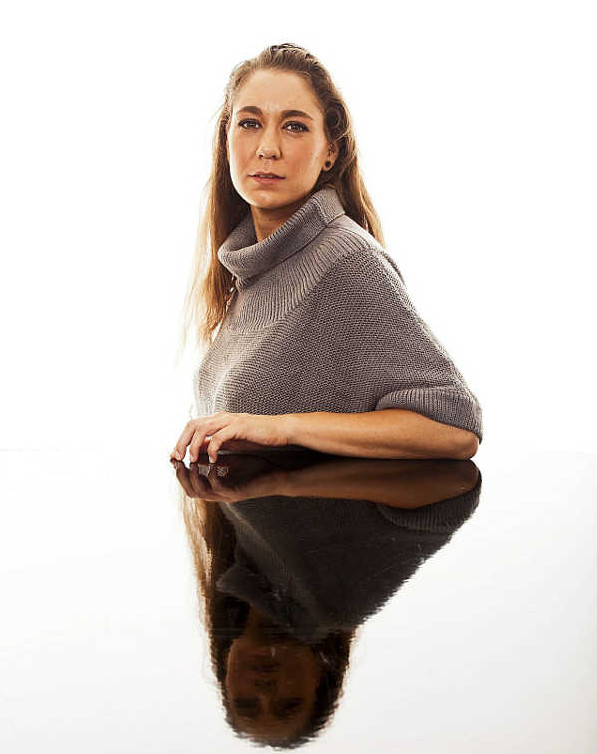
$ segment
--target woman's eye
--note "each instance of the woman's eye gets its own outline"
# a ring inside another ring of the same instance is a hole
[[[234,705],[236,710],[239,715],[249,717],[256,717],[259,713],[259,700],[252,698],[246,698],[236,697],[234,700]]]
[[[247,119],[244,120],[238,123],[239,127],[244,127],[245,124],[253,124],[257,123],[255,120]]]
[[[297,126],[299,127],[299,131],[307,131],[308,129],[304,124],[297,122],[292,122],[287,124],[287,126]]]

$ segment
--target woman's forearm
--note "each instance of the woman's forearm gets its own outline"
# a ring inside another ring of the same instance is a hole
[[[465,494],[474,488],[478,482],[479,470],[472,460],[436,459],[358,459],[337,457],[284,473],[282,483],[276,492],[267,492],[271,495],[281,494],[291,497],[310,497],[361,500],[366,500],[405,509],[413,509]]]
[[[469,459],[475,454],[478,447],[478,437],[472,432],[435,421],[418,413],[402,409],[384,409],[368,412],[352,413],[317,412],[285,414],[288,442],[325,453],[347,456],[377,458],[440,458]]]

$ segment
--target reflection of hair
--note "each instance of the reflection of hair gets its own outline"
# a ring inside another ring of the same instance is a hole
[[[211,340],[213,333],[224,318],[234,292],[233,275],[217,259],[217,250],[247,213],[250,205],[237,193],[232,183],[226,152],[227,136],[236,95],[248,76],[256,71],[270,69],[293,72],[301,76],[309,83],[323,110],[326,135],[330,142],[337,141],[339,149],[338,157],[330,171],[322,171],[311,192],[315,192],[327,185],[335,187],[346,214],[372,235],[383,245],[384,241],[380,222],[360,173],[355,135],[350,114],[342,96],[324,66],[304,48],[288,43],[267,47],[255,57],[238,64],[231,73],[225,91],[224,101],[217,114],[217,122],[213,140],[211,173],[203,192],[201,218],[192,271],[183,308],[184,319],[182,338],[182,348],[186,344],[189,331],[193,331],[195,344],[207,345]]]
[[[227,655],[233,641],[242,634],[250,606],[236,598],[217,589],[216,584],[221,575],[233,564],[236,539],[234,528],[222,512],[218,504],[206,502],[202,499],[182,496],[183,516],[192,550],[203,620],[208,633],[212,668],[219,684],[228,722],[239,734],[244,735],[233,723],[228,702],[225,683]],[[336,707],[342,691],[342,685],[348,665],[350,648],[354,633],[349,631],[332,631],[322,640],[312,644],[310,648],[321,663],[322,674],[316,693],[316,698],[312,713],[306,727],[295,740],[282,743],[285,748],[293,748],[306,742],[319,732],[329,719]],[[256,738],[255,743],[263,743]]]

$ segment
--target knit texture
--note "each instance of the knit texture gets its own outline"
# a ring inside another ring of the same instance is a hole
[[[221,511],[234,527],[236,542],[233,565],[218,579],[217,588],[257,608],[304,642],[318,641],[335,629],[351,630],[380,609],[402,584],[411,579],[423,563],[445,545],[472,514],[479,503],[481,480],[480,476],[474,489],[460,496],[411,510],[360,500],[272,496],[242,501],[231,505],[220,504]]]
[[[250,211],[218,249],[218,259],[235,277],[236,291],[227,314],[193,376],[195,417],[221,411],[274,414],[322,411],[348,413],[398,408],[416,412],[443,423],[473,431],[482,441],[482,416],[480,404],[447,352],[413,306],[396,263],[373,236],[346,215],[334,187],[326,187],[316,192],[278,229],[258,243]]]

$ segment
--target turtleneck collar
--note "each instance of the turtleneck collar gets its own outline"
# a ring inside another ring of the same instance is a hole
[[[286,222],[260,242],[257,242],[255,229],[251,212],[238,224],[218,250],[218,259],[236,278],[237,288],[242,289],[248,280],[265,272],[291,256],[311,242],[329,223],[345,212],[334,186],[327,186],[312,194],[300,208],[296,210]]]

